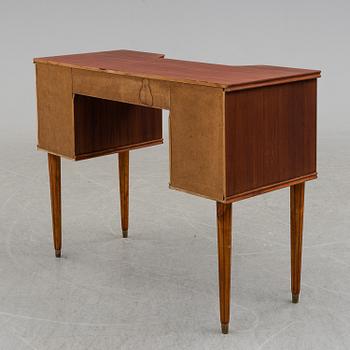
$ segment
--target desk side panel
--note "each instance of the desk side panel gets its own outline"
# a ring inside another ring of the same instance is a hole
[[[222,200],[224,196],[224,190],[223,123],[223,90],[219,88],[215,88],[185,84],[174,84],[171,86],[169,127],[170,137],[170,187],[176,189],[206,197],[211,199]]]
[[[285,186],[293,183],[307,180],[316,177],[316,79],[303,81],[227,93],[225,98],[226,120],[226,181],[227,200],[237,200]]]
[[[38,124],[38,148],[51,152],[55,154],[65,156],[70,158],[74,158],[74,127],[73,112],[72,87],[71,68],[63,67],[47,64],[42,64],[36,63],[36,70],[37,100]]]

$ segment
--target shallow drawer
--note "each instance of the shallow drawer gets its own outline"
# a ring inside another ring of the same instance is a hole
[[[77,69],[72,69],[73,85],[73,93],[106,99],[140,105],[151,106],[149,107],[169,109],[170,94],[169,83],[165,81],[142,78],[132,77],[98,71],[92,71]]]

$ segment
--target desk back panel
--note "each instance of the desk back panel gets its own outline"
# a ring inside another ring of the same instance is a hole
[[[226,112],[226,193],[228,198],[237,200],[248,195],[257,193],[272,184],[276,186],[280,183],[287,184],[297,179],[308,179],[316,177],[316,79],[308,80],[258,88],[244,90],[227,93],[225,106]]]
[[[127,149],[162,143],[162,110],[109,100],[80,95],[74,95],[75,139],[75,151],[77,159],[89,158],[93,156],[110,153]]]

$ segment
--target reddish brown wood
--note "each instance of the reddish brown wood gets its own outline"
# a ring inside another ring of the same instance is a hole
[[[291,279],[292,303],[298,303],[299,299],[300,289],[301,274],[302,258],[302,249],[303,227],[304,205],[304,199],[305,183],[301,183],[290,187],[290,218],[291,252]]]
[[[119,176],[120,198],[121,224],[123,237],[126,238],[128,237],[128,231],[129,209],[129,151],[125,151],[118,154],[119,166]]]
[[[115,50],[95,52],[84,53],[63,55],[47,57],[35,58],[34,61],[35,63],[42,62],[50,62],[58,64],[71,64],[73,65],[99,67],[103,70],[106,64],[112,64],[121,60],[132,61],[142,61],[152,59],[156,59],[163,58],[164,54],[145,52],[139,51],[125,50],[121,50]]]
[[[232,220],[232,206],[231,202],[286,186],[291,186],[291,279],[292,301],[298,303],[300,291],[304,197],[304,181],[316,178],[316,80],[321,71],[267,66],[231,66],[165,59],[162,54],[143,53],[124,50],[41,58],[33,60],[37,63],[39,147],[53,153],[76,159],[83,159],[119,151],[119,170],[121,221],[123,237],[127,237],[129,208],[129,149],[151,145],[162,141],[161,111],[153,108],[171,109],[170,125],[171,187],[216,200],[217,211],[218,257],[221,330],[228,334],[230,315]],[[56,257],[61,255],[61,172],[59,156],[48,154],[53,232]]]
[[[260,65],[250,66],[233,66],[195,62],[161,58],[160,54],[152,54],[146,58],[144,53],[117,50],[108,52],[96,53],[89,53],[72,55],[38,58],[34,59],[34,62],[57,64],[77,68],[83,68],[93,70],[106,70],[111,73],[165,80],[179,82],[188,82],[202,85],[219,86],[224,88],[243,87],[248,84],[251,87],[257,84],[266,83],[273,81],[277,82],[292,80],[299,78],[305,79],[305,77],[320,77],[320,71],[316,70],[298,69],[286,67],[277,67]]]
[[[316,80],[305,81],[227,93],[226,98],[226,115],[225,119],[226,147],[226,196],[236,199],[248,192],[257,192],[267,186],[303,177],[316,177]]]
[[[270,192],[276,190],[295,185],[299,183],[303,183],[307,181],[312,180],[317,178],[317,174],[313,172],[313,174],[308,175],[289,180],[261,187],[260,188],[249,191],[242,193],[229,197],[227,197],[223,203],[232,203],[258,195]]]
[[[157,109],[91,97],[79,95],[75,95],[74,100],[75,140],[75,152],[77,159],[86,158],[102,152],[110,150],[116,152],[130,146],[135,146],[162,142],[162,111]]]
[[[48,153],[48,159],[49,177],[50,185],[51,207],[52,218],[53,238],[56,258],[61,256],[61,235],[62,231],[61,216],[61,157]]]
[[[231,262],[232,222],[232,204],[226,204],[218,202],[216,203],[217,209],[217,224],[218,246],[218,255],[219,277],[220,312],[220,318],[222,331],[223,335],[228,333],[230,316],[230,302],[231,280]]]

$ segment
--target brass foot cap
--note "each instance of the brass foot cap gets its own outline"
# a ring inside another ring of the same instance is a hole
[[[299,294],[292,294],[292,303],[296,303],[295,304],[299,302]]]
[[[60,258],[61,256],[61,250],[55,250],[55,254],[56,258]]]
[[[123,238],[127,238],[128,236],[128,230],[123,230],[122,232]]]
[[[222,334],[228,334],[229,326],[229,324],[228,323],[224,324],[222,322],[221,326]]]

